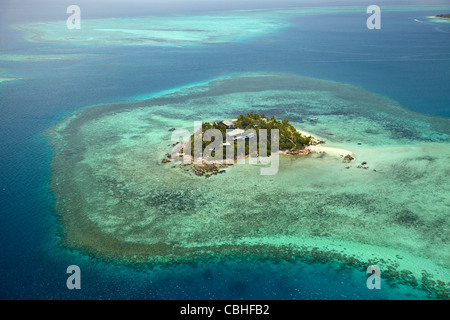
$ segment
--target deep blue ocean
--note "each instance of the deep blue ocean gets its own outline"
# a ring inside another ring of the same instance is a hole
[[[227,46],[212,46],[185,48],[117,47],[80,47],[65,45],[33,44],[22,42],[19,34],[7,27],[11,23],[41,20],[30,12],[18,18],[0,16],[1,54],[56,54],[60,52],[102,54],[98,57],[70,61],[16,62],[0,61],[0,68],[12,76],[28,79],[0,84],[0,272],[1,276],[0,299],[419,299],[424,295],[409,288],[399,287],[393,288],[383,281],[381,290],[367,290],[365,273],[341,269],[336,266],[286,262],[227,260],[205,262],[194,265],[183,265],[143,271],[120,265],[109,264],[60,247],[56,238],[57,218],[53,208],[53,195],[48,188],[51,175],[52,150],[42,133],[65,116],[84,106],[117,101],[242,71],[260,71],[283,72],[348,83],[394,99],[410,110],[437,116],[450,116],[450,24],[442,25],[414,21],[437,13],[433,11],[382,12],[382,30],[370,30],[366,28],[367,13],[293,17],[290,26],[267,37],[277,42],[248,41]],[[66,286],[66,267],[74,264],[81,267],[81,290],[68,290]]]

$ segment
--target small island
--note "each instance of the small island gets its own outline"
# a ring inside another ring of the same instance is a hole
[[[324,142],[298,130],[287,120],[278,120],[273,116],[269,118],[264,114],[252,113],[242,114],[235,119],[213,122],[202,122],[201,128],[191,135],[188,142],[174,144],[174,150],[171,154],[167,153],[162,163],[182,161],[187,156],[190,163],[194,162],[192,169],[196,175],[209,177],[214,174],[225,172],[221,168],[232,165],[246,157],[256,158],[262,156],[270,156],[275,148],[280,153],[292,155],[307,155],[311,153],[310,146],[317,145]],[[205,133],[209,130],[213,130],[222,137],[220,141],[215,141],[216,137],[206,138]],[[278,130],[278,147],[272,148],[273,139],[271,130]]]
[[[270,155],[272,150],[271,145],[272,138],[271,136],[272,130],[279,130],[279,146],[278,150],[284,152],[291,154],[307,154],[311,151],[307,147],[313,144],[321,143],[321,141],[298,131],[288,120],[279,121],[273,116],[267,119],[265,114],[247,113],[247,115],[239,115],[237,118],[230,121],[212,122],[206,122],[202,123],[202,128],[191,136],[191,156],[194,157],[194,145],[195,139],[202,137],[203,133],[210,129],[216,129],[221,132],[223,139],[221,146],[223,149],[223,159],[225,160],[226,152],[226,148],[234,145],[234,160],[238,159],[237,146],[240,141],[245,142],[245,156],[253,155],[258,156],[262,150],[267,151],[267,155]],[[202,138],[202,152],[206,151],[211,142]],[[267,136],[261,137],[261,129],[267,131]],[[219,150],[211,150],[213,158]],[[262,142],[265,145],[261,146]]]
[[[450,19],[450,13],[448,14],[439,14],[432,17],[434,18],[439,18]]]

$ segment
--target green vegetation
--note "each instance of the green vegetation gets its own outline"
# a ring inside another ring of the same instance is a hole
[[[210,144],[215,141],[213,137],[210,141],[206,141],[203,137],[203,133],[210,129],[216,129],[221,132],[223,139],[222,143],[230,143],[229,149],[234,143],[234,157],[236,160],[238,140],[245,141],[245,155],[259,155],[260,149],[260,143],[264,143],[260,136],[260,129],[267,129],[267,139],[265,145],[261,145],[261,150],[267,150],[267,155],[271,155],[271,134],[273,129],[279,129],[279,150],[303,150],[307,146],[311,144],[312,136],[306,137],[300,134],[292,124],[287,120],[278,121],[273,115],[271,118],[266,118],[265,114],[248,113],[247,115],[239,115],[236,120],[227,122],[227,121],[209,123],[209,122],[202,123],[202,129],[198,131],[191,136],[191,155],[194,156],[194,142],[197,139],[202,139],[202,152],[204,153],[206,148],[211,147]],[[226,134],[231,132],[239,128],[243,132],[234,139]],[[223,146],[223,158],[225,159],[227,146]],[[210,154],[214,157],[216,153],[221,150],[213,150]]]
[[[450,14],[439,14],[434,17],[441,18],[450,18]]]

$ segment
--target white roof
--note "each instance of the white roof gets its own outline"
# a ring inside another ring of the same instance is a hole
[[[227,132],[227,135],[231,137],[243,134],[245,131],[242,129],[235,129],[229,132]]]
[[[232,126],[233,124],[233,122],[231,121],[222,121],[223,124],[227,126]]]

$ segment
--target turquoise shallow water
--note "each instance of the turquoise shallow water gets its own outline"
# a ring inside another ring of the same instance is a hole
[[[51,187],[58,199],[57,206],[64,228],[64,244],[107,259],[122,260],[128,263],[169,263],[221,256],[237,256],[309,259],[347,264],[363,270],[372,263],[380,264],[388,279],[427,288],[428,276],[437,281],[437,287],[428,289],[445,296],[448,260],[446,210],[447,177],[449,173],[446,164],[449,153],[448,119],[417,114],[407,110],[394,101],[348,85],[284,74],[264,73],[241,73],[136,102],[119,103],[82,109],[47,131],[55,152]],[[320,147],[325,153],[315,153],[307,157],[281,156],[277,175],[263,176],[258,166],[236,165],[227,169],[225,174],[207,179],[186,173],[183,167],[160,164],[164,154],[171,151],[170,128],[191,128],[191,120],[216,121],[225,115],[230,118],[243,112],[263,112],[267,115],[291,119],[296,126],[326,140],[326,147]],[[350,153],[357,159],[351,164],[343,163],[342,156]],[[425,184],[430,192],[418,199],[413,199],[422,189]],[[370,162],[369,168],[357,166],[364,161]],[[316,121],[309,120],[312,115],[318,117]]]
[[[0,66],[10,75],[30,79],[22,82],[3,83],[0,88],[2,117],[1,124],[1,211],[8,214],[2,215],[2,298],[266,298],[295,299],[422,298],[424,294],[407,287],[391,288],[379,291],[367,291],[364,273],[316,265],[311,266],[300,261],[296,263],[277,263],[273,261],[213,261],[194,266],[183,265],[143,272],[90,259],[82,254],[61,248],[55,238],[57,221],[53,210],[53,196],[47,189],[50,178],[50,163],[52,151],[39,134],[68,114],[87,105],[119,101],[217,77],[234,72],[247,71],[286,72],[349,83],[395,99],[411,110],[434,115],[448,115],[449,94],[445,84],[449,77],[445,73],[428,71],[448,68],[448,38],[443,32],[435,31],[435,25],[423,26],[412,19],[431,15],[431,11],[386,15],[384,35],[367,34],[363,28],[354,28],[361,20],[359,14],[349,14],[339,17],[330,15],[319,23],[314,17],[295,20],[292,28],[269,36],[278,43],[275,47],[269,42],[246,42],[230,46],[186,49],[122,48],[90,48],[89,53],[103,54],[103,56],[71,61],[25,62],[2,62]],[[83,289],[77,293],[65,289],[65,268],[71,264],[79,264],[83,271]],[[86,48],[22,44],[17,45],[21,52],[85,52]],[[337,31],[332,34],[327,32],[331,27]],[[422,41],[411,41],[419,37]]]

